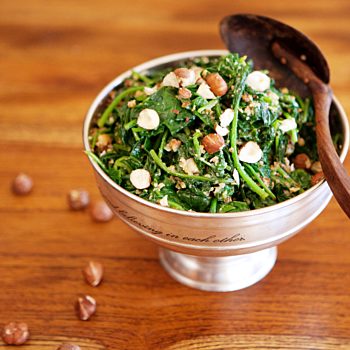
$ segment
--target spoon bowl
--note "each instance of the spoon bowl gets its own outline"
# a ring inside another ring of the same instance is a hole
[[[273,43],[277,42],[290,50],[297,57],[302,59],[324,83],[328,84],[330,77],[329,67],[326,60],[317,46],[312,41],[299,31],[283,23],[267,17],[248,14],[239,14],[225,17],[220,24],[220,30],[221,36],[227,48],[232,52],[238,53],[242,56],[244,55],[253,60],[255,69],[260,70],[267,69],[279,87],[286,87],[304,97],[310,96],[311,92],[307,85],[295,75],[291,73],[290,69],[276,58],[271,48]]]

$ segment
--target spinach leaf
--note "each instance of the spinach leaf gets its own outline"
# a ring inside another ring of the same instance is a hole
[[[210,201],[211,201],[210,197],[205,196],[202,194],[195,193],[188,189],[186,189],[178,192],[178,197],[184,202],[192,208],[197,211],[203,212],[208,211],[208,209],[210,205]]]
[[[221,213],[236,212],[243,211],[251,210],[246,202],[234,201],[233,201],[231,202],[226,204],[226,203],[220,205],[219,210],[218,212]]]
[[[301,185],[302,188],[309,188],[311,185],[311,175],[308,173],[303,169],[296,169],[296,170],[290,173],[290,175],[297,183]]]
[[[161,121],[169,130],[172,136],[174,135],[184,128],[192,121],[196,118],[191,112],[187,110],[182,108],[180,100],[176,98],[177,89],[170,87],[162,87],[139,105],[135,111],[139,111],[146,108],[150,108],[156,110],[160,117]]]

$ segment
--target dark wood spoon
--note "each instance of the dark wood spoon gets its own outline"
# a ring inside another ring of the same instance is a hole
[[[220,22],[220,29],[223,40],[230,51],[239,53],[241,55],[246,55],[253,60],[255,69],[268,69],[271,76],[275,79],[277,86],[284,86],[304,97],[312,95],[313,97],[316,121],[317,148],[324,175],[336,199],[346,214],[350,219],[350,178],[347,173],[337,154],[332,141],[329,124],[329,117],[332,100],[332,92],[329,86],[329,70],[327,62],[318,47],[302,33],[285,24],[267,17],[247,14],[239,14],[226,17]]]

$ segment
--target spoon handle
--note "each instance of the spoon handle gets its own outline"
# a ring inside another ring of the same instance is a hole
[[[316,126],[317,146],[319,158],[322,166],[322,170],[333,193],[339,204],[350,219],[350,178],[347,173],[337,154],[332,141],[329,125],[329,112],[332,99],[332,93],[330,88],[325,84],[319,81],[311,80],[309,85],[313,95],[316,120]]]
[[[283,64],[287,64],[290,69],[306,84],[308,84],[313,96],[316,120],[316,126],[317,146],[319,158],[322,166],[322,170],[329,185],[336,199],[346,215],[350,218],[350,178],[346,171],[337,154],[332,141],[329,125],[329,113],[332,100],[332,92],[329,86],[322,82],[313,72],[309,67],[296,57],[281,46],[276,41],[272,45],[272,50],[274,54]]]

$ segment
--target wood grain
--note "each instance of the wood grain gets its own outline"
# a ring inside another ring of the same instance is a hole
[[[83,349],[292,349],[349,349],[350,331],[350,229],[348,219],[333,199],[321,215],[300,234],[280,246],[278,261],[273,271],[258,285],[233,293],[207,293],[187,288],[173,281],[159,265],[156,247],[116,219],[106,225],[92,222],[87,212],[74,213],[67,210],[66,191],[78,186],[87,188],[95,201],[99,197],[90,167],[82,152],[81,129],[84,115],[93,98],[102,87],[115,76],[130,67],[157,56],[180,51],[209,48],[223,48],[218,32],[219,19],[232,12],[253,12],[274,17],[302,30],[319,44],[331,66],[331,86],[346,110],[350,111],[349,21],[350,5],[348,0],[295,1],[287,3],[275,0],[267,2],[238,0],[217,2],[209,0],[178,2],[168,0],[132,1],[86,1],[1,0],[0,5],[0,244],[0,326],[15,319],[28,322],[33,339],[23,349],[55,349],[62,340],[71,339],[79,343]],[[105,280],[99,288],[93,288],[85,284],[81,276],[81,269],[89,259],[99,260],[106,266]],[[77,297],[83,293],[94,295],[98,304],[97,314],[88,322],[78,321],[73,306]],[[35,189],[29,197],[14,197],[9,189],[12,178],[19,171],[27,172],[35,179]],[[345,166],[349,171],[350,163],[346,159]]]

